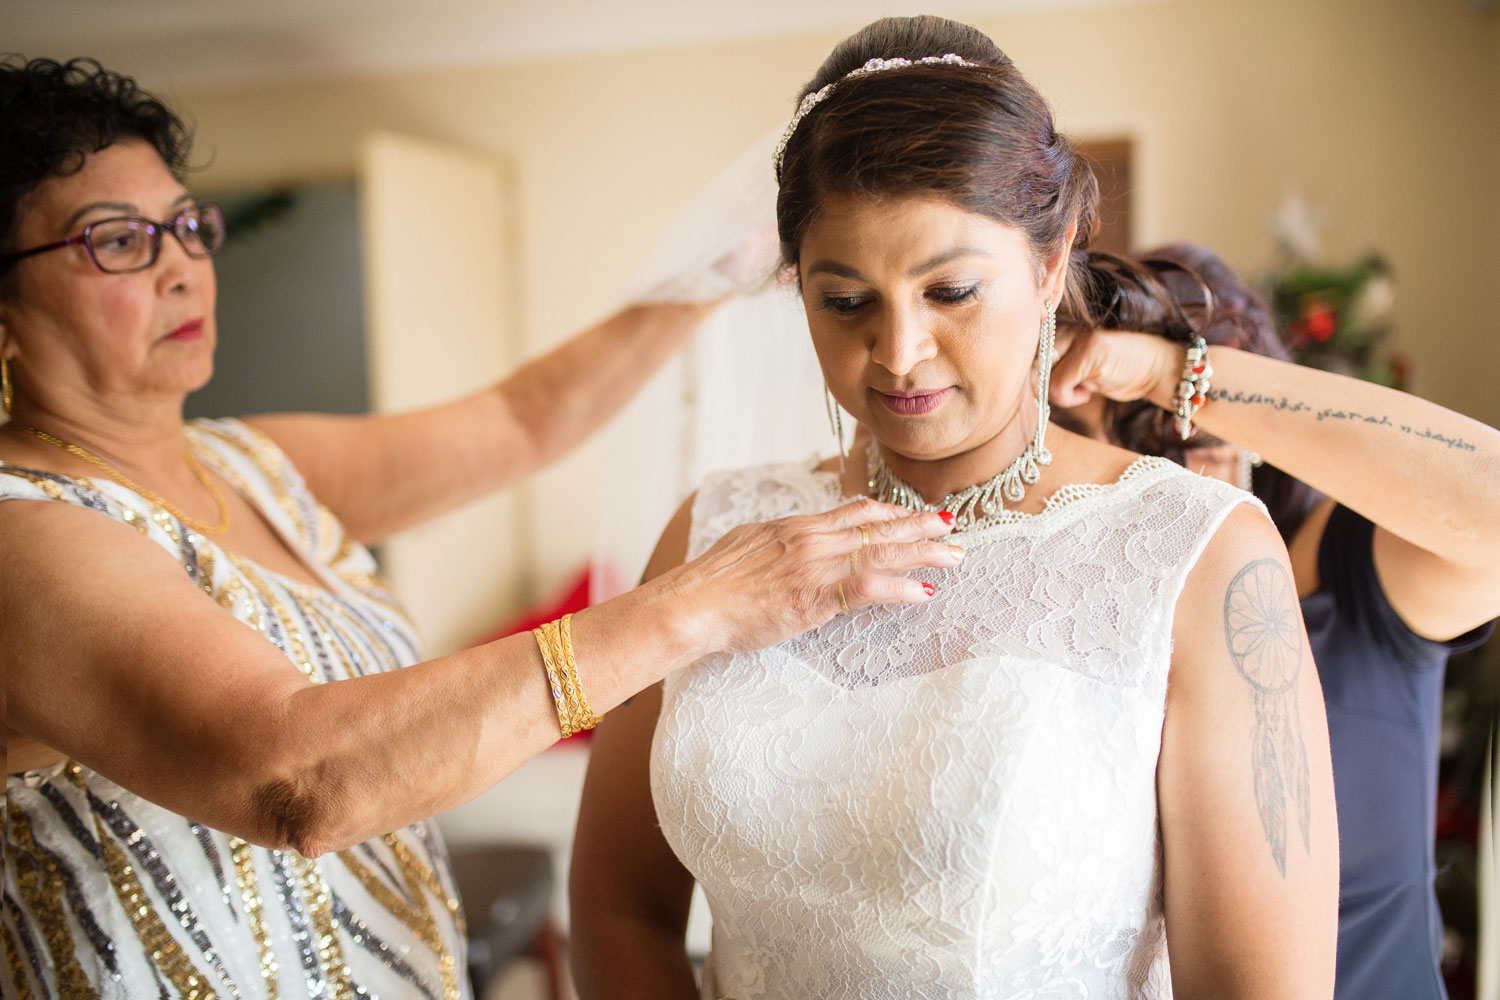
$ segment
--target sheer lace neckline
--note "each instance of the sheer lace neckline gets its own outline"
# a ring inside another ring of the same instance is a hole
[[[1182,467],[1165,458],[1154,456],[1139,456],[1128,465],[1115,480],[1103,483],[1069,483],[1061,485],[1047,497],[1041,511],[1030,513],[1006,508],[983,526],[954,532],[972,541],[982,541],[994,534],[1009,534],[1020,528],[1041,530],[1052,525],[1065,513],[1089,501],[1131,488],[1143,487],[1174,471],[1182,471]],[[825,493],[831,506],[861,498],[848,496],[843,492],[838,472],[817,469],[819,459],[814,458],[806,470]]]

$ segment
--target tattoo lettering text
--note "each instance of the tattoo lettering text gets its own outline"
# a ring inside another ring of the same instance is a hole
[[[1288,799],[1296,816],[1304,848],[1310,851],[1310,807],[1309,766],[1297,707],[1296,688],[1301,666],[1301,642],[1297,601],[1290,577],[1277,561],[1263,558],[1247,565],[1232,579],[1225,596],[1224,621],[1226,640],[1234,665],[1253,690],[1255,715],[1251,760],[1255,800],[1265,836],[1278,869],[1285,877]]]
[[[1429,427],[1417,427],[1392,421],[1386,414],[1371,414],[1331,407],[1317,408],[1298,400],[1291,400],[1284,396],[1266,395],[1256,392],[1212,390],[1209,395],[1212,401],[1267,406],[1281,412],[1314,414],[1317,421],[1334,420],[1388,427],[1408,435],[1441,444],[1450,450],[1477,451],[1477,445],[1459,436],[1446,435]]]

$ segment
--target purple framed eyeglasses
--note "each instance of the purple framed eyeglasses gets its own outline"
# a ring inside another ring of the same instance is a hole
[[[136,216],[114,217],[96,221],[86,225],[80,234],[61,241],[24,250],[0,258],[7,264],[32,256],[69,246],[82,245],[95,268],[102,272],[115,274],[135,272],[151,267],[158,258],[164,233],[171,233],[189,257],[200,259],[211,256],[223,246],[225,235],[223,215],[219,204],[205,202],[188,207],[169,221],[159,222]]]

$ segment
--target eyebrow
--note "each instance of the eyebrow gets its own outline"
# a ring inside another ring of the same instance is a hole
[[[907,277],[917,277],[954,260],[970,256],[991,257],[989,253],[973,247],[957,247],[939,253],[917,264],[907,272]],[[823,273],[855,281],[868,282],[867,278],[854,268],[836,261],[825,259],[816,262],[809,267],[806,277]]]
[[[81,207],[70,216],[63,227],[64,232],[70,231],[79,220],[91,212],[105,209],[118,211],[128,215],[135,215],[139,213],[138,207],[131,203],[102,201],[87,204]],[[185,191],[170,204],[174,208],[184,202],[192,202],[192,196]]]

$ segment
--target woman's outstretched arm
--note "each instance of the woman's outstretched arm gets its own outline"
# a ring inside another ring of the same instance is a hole
[[[516,482],[558,459],[611,419],[687,340],[708,309],[705,305],[657,304],[629,307],[588,328],[483,390],[444,404],[407,413],[363,416],[276,413],[249,420],[288,454],[314,494],[338,516],[352,535],[364,542],[376,541]]]
[[[1500,614],[1500,431],[1417,397],[1356,379],[1225,347],[1210,347],[1213,391],[1193,422],[1206,432],[1251,451],[1367,518],[1377,526],[1373,542],[1375,566],[1391,605],[1416,632],[1435,639],[1450,639]],[[1133,332],[1095,331],[1077,338],[1053,371],[1052,398],[1060,406],[1078,405],[1096,391],[1115,400],[1145,399],[1172,410],[1183,359],[1183,346],[1158,336]]]
[[[316,685],[260,632],[240,621],[199,589],[165,550],[127,526],[85,509],[50,502],[10,501],[0,505],[0,617],[7,629],[0,648],[9,728],[60,752],[164,807],[252,842],[313,856],[363,841],[468,800],[559,738],[557,718],[533,636],[519,635],[389,672]],[[673,670],[707,654],[769,645],[825,622],[840,610],[836,585],[847,573],[846,553],[859,544],[859,526],[888,542],[878,569],[844,588],[850,605],[927,599],[918,582],[899,574],[919,566],[953,566],[946,543],[927,541],[950,530],[936,514],[916,515],[865,500],[822,515],[740,526],[697,559],[662,574],[643,587],[576,615],[572,634],[581,681],[594,710],[602,713]]]

